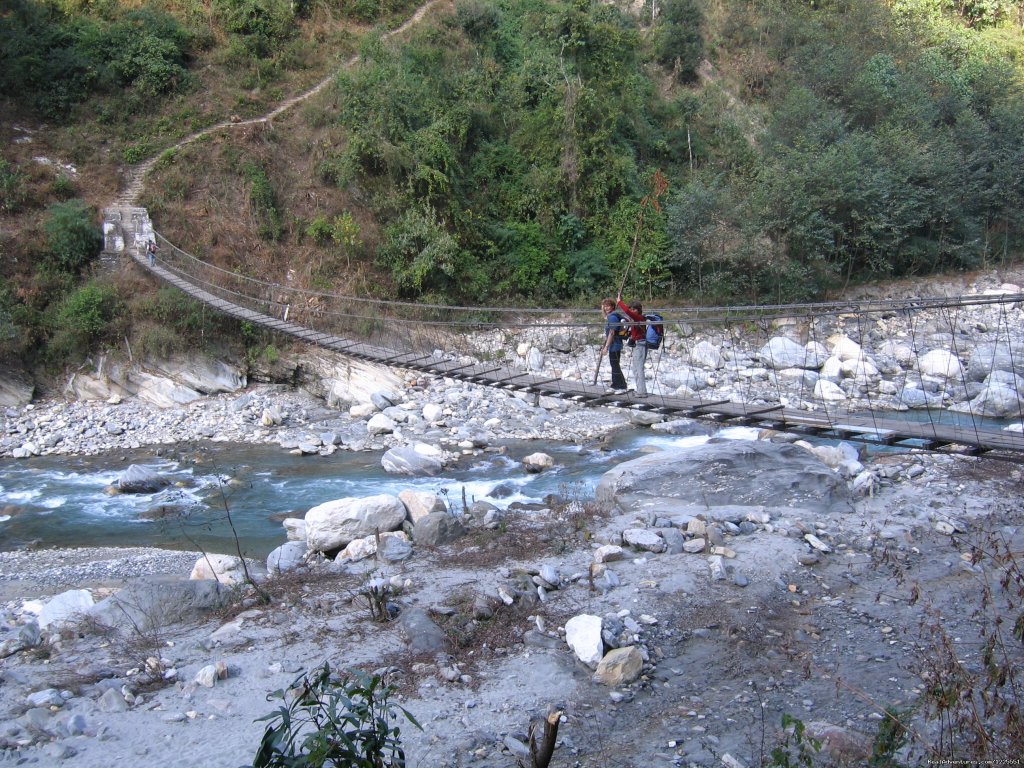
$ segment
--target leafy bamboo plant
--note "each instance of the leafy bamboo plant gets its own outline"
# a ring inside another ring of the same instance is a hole
[[[399,724],[391,724],[402,717],[417,727],[422,728],[410,712],[388,701],[394,689],[379,676],[350,670],[338,676],[326,661],[321,667],[299,676],[289,690],[278,690],[268,695],[268,701],[278,699],[283,702],[276,711],[260,719],[268,723],[253,763],[253,768],[321,768],[328,765],[337,768],[405,768],[405,754],[401,745]]]

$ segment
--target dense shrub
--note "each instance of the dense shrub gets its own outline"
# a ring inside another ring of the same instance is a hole
[[[695,79],[697,68],[704,55],[703,27],[704,23],[703,12],[698,0],[666,0],[661,7],[661,24],[658,36],[658,59],[664,65],[675,70],[682,81],[691,81]]]
[[[51,319],[52,333],[45,352],[51,362],[60,364],[68,361],[81,359],[91,351],[98,342],[108,335],[111,322],[118,316],[120,304],[116,291],[109,285],[90,281],[71,293],[56,307]]]
[[[275,43],[289,36],[294,28],[294,5],[286,0],[214,0],[213,5],[217,17],[226,30],[239,37],[250,54],[260,57],[268,56],[274,51]]]
[[[95,221],[94,213],[82,200],[72,200],[54,204],[47,209],[43,228],[47,238],[49,264],[58,270],[74,274],[81,272],[88,264],[98,256],[103,244],[101,231]]]
[[[194,43],[192,35],[169,14],[150,8],[136,10],[121,14],[113,10],[111,20],[67,13],[59,5],[29,0],[12,0],[0,18],[0,92],[26,104],[40,113],[52,118],[65,118],[72,109],[95,93],[106,93],[129,86],[147,97],[175,92],[188,83],[186,60]]]

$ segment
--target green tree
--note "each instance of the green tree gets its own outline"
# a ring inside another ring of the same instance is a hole
[[[454,295],[456,282],[460,277],[467,277],[460,270],[461,254],[457,241],[438,220],[435,212],[427,206],[410,209],[385,229],[384,240],[379,252],[380,261],[389,268],[401,293],[407,297],[430,291],[438,291],[443,294]]]
[[[665,0],[661,6],[661,22],[659,32],[658,59],[662,64],[675,70],[679,78],[685,82],[692,82],[696,77],[696,70],[704,56],[704,43],[703,39],[704,17],[702,8],[697,0]]]
[[[59,270],[77,275],[98,256],[103,244],[101,231],[95,222],[94,212],[83,201],[76,199],[51,205],[47,210],[43,227],[47,238],[49,264]]]

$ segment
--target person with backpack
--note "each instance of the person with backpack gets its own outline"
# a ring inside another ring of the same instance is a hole
[[[632,349],[632,372],[634,380],[635,396],[639,398],[644,398],[648,396],[645,378],[645,367],[648,349],[647,338],[647,321],[644,315],[641,302],[635,301],[627,306],[619,295],[616,301],[616,306],[629,320],[629,339],[627,343]]]
[[[611,391],[626,391],[626,381],[620,366],[621,351],[623,346],[623,339],[628,333],[628,329],[623,324],[623,318],[615,311],[616,303],[609,298],[602,300],[601,308],[605,318],[605,340],[601,354],[601,358],[607,353],[611,370]]]

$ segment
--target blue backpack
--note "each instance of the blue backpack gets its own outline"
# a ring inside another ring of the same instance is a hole
[[[648,322],[646,329],[646,345],[648,349],[658,349],[660,346],[664,337],[664,331],[663,318],[660,314],[651,312],[643,315]]]

